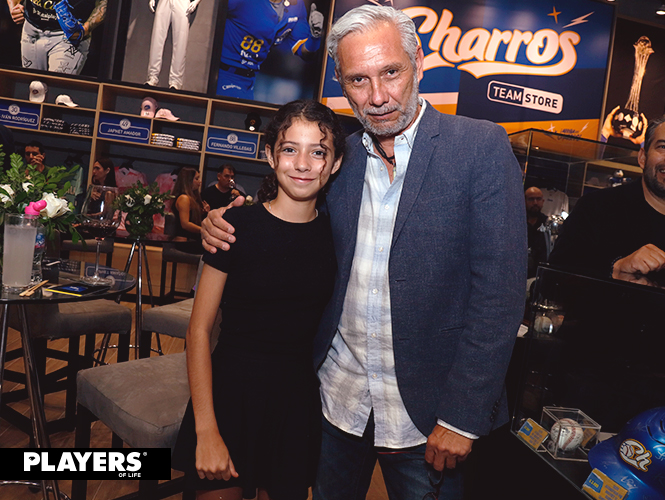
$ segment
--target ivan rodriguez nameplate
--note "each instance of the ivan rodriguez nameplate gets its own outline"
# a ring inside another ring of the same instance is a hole
[[[143,479],[158,480],[171,478],[171,448],[136,449],[95,448],[97,449],[1,449],[0,455],[4,464],[0,478],[6,480],[70,480],[79,479],[98,480]]]

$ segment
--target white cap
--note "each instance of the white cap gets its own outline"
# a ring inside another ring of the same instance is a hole
[[[145,117],[149,117],[151,118],[155,116],[155,112],[157,108],[157,101],[151,97],[147,97],[143,99],[141,106],[141,111],[140,115]]]
[[[179,120],[179,118],[173,115],[173,113],[168,109],[164,108],[160,108],[155,115],[155,118],[161,118],[166,119],[171,121],[175,121]]]
[[[48,89],[47,85],[40,81],[35,80],[30,83],[29,89],[30,91],[29,100],[33,102],[44,102]]]
[[[71,98],[70,96],[63,94],[56,96],[55,103],[57,104],[61,104],[65,105],[69,107],[78,107],[79,105],[74,102]]]

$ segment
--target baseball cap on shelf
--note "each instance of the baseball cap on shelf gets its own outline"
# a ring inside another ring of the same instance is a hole
[[[29,100],[33,102],[40,102],[38,103],[44,102],[48,89],[47,85],[40,81],[36,80],[31,82],[29,89],[30,91]]]
[[[65,105],[69,107],[78,107],[79,105],[74,102],[71,98],[70,96],[63,94],[56,96],[55,102],[56,104],[61,105]]]
[[[155,118],[161,118],[166,119],[171,121],[175,121],[179,120],[179,118],[173,115],[173,113],[168,109],[164,108],[160,108],[155,114]]]
[[[155,116],[155,112],[157,108],[157,101],[151,97],[147,97],[143,99],[141,106],[141,110],[140,115],[145,117],[149,117],[151,118]]]

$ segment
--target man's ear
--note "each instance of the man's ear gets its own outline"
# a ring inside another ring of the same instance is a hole
[[[638,154],[638,163],[642,170],[644,170],[646,162],[646,153],[644,149],[645,148],[641,148]]]

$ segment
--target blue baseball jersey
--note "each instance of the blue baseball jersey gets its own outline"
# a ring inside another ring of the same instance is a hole
[[[292,52],[297,55],[302,55],[302,49],[304,44],[311,35],[308,20],[308,14],[303,0],[289,0],[289,6],[285,5],[281,20],[269,0],[229,0],[227,18],[225,27],[221,61],[230,66],[258,71],[261,64],[266,58],[272,46],[285,42],[290,43]]]

